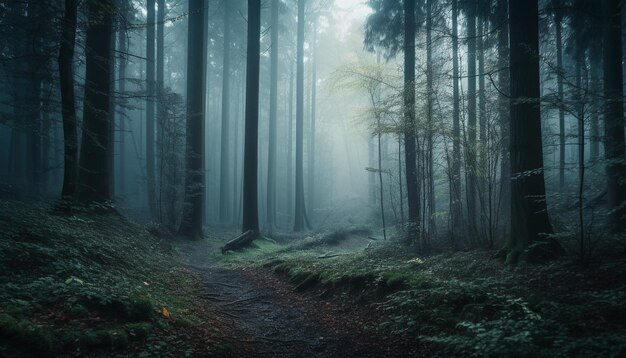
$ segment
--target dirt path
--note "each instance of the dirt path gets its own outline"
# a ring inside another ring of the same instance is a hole
[[[213,266],[207,261],[206,248],[202,247],[187,246],[182,250],[187,257],[187,266],[197,270],[203,277],[203,297],[214,304],[214,312],[231,325],[236,333],[235,342],[242,342],[247,348],[249,356],[294,357],[386,357],[393,356],[394,348],[370,337],[359,328],[359,316],[363,316],[365,312],[358,312],[358,307],[353,311],[350,304],[342,305],[332,304],[304,294],[295,293],[291,286],[267,273],[242,270],[226,270]]]

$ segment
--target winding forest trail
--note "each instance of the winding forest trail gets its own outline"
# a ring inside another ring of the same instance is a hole
[[[268,272],[260,272],[244,269],[223,269],[210,262],[206,253],[208,249],[204,243],[189,243],[180,247],[188,267],[199,273],[203,280],[201,291],[202,298],[209,302],[210,311],[232,328],[235,336],[230,338],[236,344],[236,356],[308,357],[386,357],[399,355],[396,344],[366,332],[363,328],[365,324],[374,324],[377,320],[375,316],[370,314],[365,306],[355,305],[352,300],[323,300],[316,295],[293,292],[293,287]],[[406,351],[401,356],[407,356]]]

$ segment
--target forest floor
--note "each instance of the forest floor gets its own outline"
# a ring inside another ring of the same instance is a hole
[[[207,240],[191,242],[170,238],[154,227],[138,225],[113,214],[97,214],[92,210],[59,216],[48,208],[0,200],[0,356],[191,357],[269,357],[494,356],[538,357],[579,356],[617,357],[626,355],[626,262],[623,249],[613,245],[613,257],[583,266],[566,259],[545,265],[506,267],[486,251],[447,252],[421,257],[401,241],[373,239],[367,229],[355,228],[296,236],[273,234],[271,239],[260,239],[243,251],[221,254],[219,247],[238,233],[227,229],[207,233]]]

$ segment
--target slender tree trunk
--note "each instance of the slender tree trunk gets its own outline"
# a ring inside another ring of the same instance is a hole
[[[65,10],[62,25],[61,40],[58,60],[59,74],[59,79],[61,91],[61,101],[63,124],[64,146],[64,167],[62,191],[61,196],[64,201],[70,200],[73,196],[76,188],[78,156],[78,144],[75,103],[74,86],[73,61],[77,23],[77,12],[78,0],[65,0]]]
[[[476,150],[476,128],[477,114],[476,105],[477,105],[476,86],[476,3],[473,1],[468,4],[467,17],[467,26],[468,48],[467,59],[468,75],[467,79],[468,85],[467,97],[468,97],[468,117],[467,134],[468,138],[467,159],[466,157],[468,175],[467,186],[466,190],[467,194],[467,210],[469,230],[468,234],[470,242],[475,245],[478,237],[476,217],[477,213],[476,196],[477,186],[476,177],[477,165]]]
[[[109,149],[107,155],[107,170],[109,190],[109,194],[112,200],[115,195],[115,148],[116,116],[116,110],[115,77],[116,57],[115,53],[116,47],[116,29],[117,25],[114,17],[113,21],[113,25],[111,29],[110,44],[111,48],[110,53],[109,66],[109,79],[111,92],[109,98],[110,104],[109,119],[108,117],[109,124],[108,126],[109,130],[108,141],[109,139],[108,147]],[[117,0],[113,0],[117,3]]]
[[[278,38],[279,16],[279,0],[272,0],[271,5],[271,47],[270,100],[269,129],[268,169],[267,182],[267,220],[266,224],[269,231],[273,230],[276,225],[276,162],[277,138],[278,82]]]
[[[511,168],[512,172],[511,191],[511,234],[507,243],[507,263],[514,264],[521,260],[532,261],[540,261],[554,258],[561,252],[561,248],[555,240],[545,235],[553,234],[547,210],[543,169],[543,156],[540,111],[539,107],[540,87],[538,32],[538,0],[510,0],[510,53],[511,133]]]
[[[230,200],[230,188],[229,163],[231,159],[229,155],[229,136],[230,114],[230,65],[231,31],[231,1],[224,1],[224,33],[223,56],[222,89],[222,116],[221,120],[220,177],[219,217],[220,223],[225,224],[229,219],[228,215]]]
[[[453,84],[453,149],[451,195],[452,197],[452,235],[453,245],[456,245],[456,235],[464,232],[463,226],[462,213],[461,170],[461,153],[460,112],[459,76],[458,37],[458,0],[452,0],[452,29],[453,33],[452,38]]]
[[[415,0],[408,0],[404,2],[404,77],[404,110],[405,132],[405,170],[407,190],[408,214],[408,219],[410,227],[411,239],[418,243],[417,235],[419,235],[420,229],[420,205],[419,200],[416,162],[417,158],[416,147],[415,124],[415,31],[416,27],[415,22]]]
[[[317,19],[314,19],[313,26],[313,40],[311,46],[311,110],[309,139],[308,156],[308,198],[309,212],[312,216],[313,214],[316,202],[316,195],[315,184],[316,180],[315,175],[315,163],[316,151],[315,147],[316,129],[316,105],[317,83],[317,58],[316,60],[317,50],[316,46],[317,38]]]
[[[434,44],[432,41],[432,30],[433,26],[432,15],[432,0],[427,0],[426,4],[427,20],[426,18],[427,56],[427,120],[428,124],[427,143],[428,187],[429,224],[429,234],[431,238],[436,237],[436,223],[435,216],[436,208],[435,193],[434,174],[433,137],[434,129],[433,116],[434,88],[433,84],[434,80],[432,57]]]
[[[376,205],[376,192],[375,175],[375,171],[368,171],[368,184],[369,200],[371,205]],[[374,168],[375,158],[375,146],[373,137],[368,139],[368,165],[370,168]]]
[[[128,52],[128,45],[126,31],[121,28],[118,31],[118,45],[121,51],[120,58],[118,80],[119,92],[122,99],[122,113],[126,112],[125,103],[126,105],[126,80],[127,58],[124,53]],[[119,117],[119,154],[118,166],[119,184],[118,190],[121,195],[125,192],[126,166],[126,120],[125,116],[121,115]]]
[[[29,59],[26,61],[28,66],[28,91],[26,94],[27,106],[26,111],[28,119],[29,130],[27,130],[27,141],[30,148],[30,154],[28,166],[28,174],[31,185],[27,188],[31,194],[38,198],[42,193],[42,173],[43,169],[41,151],[42,153],[42,131],[41,108],[41,99],[42,93],[41,88],[43,75],[40,62],[42,59],[42,40],[40,32],[42,25],[37,23],[41,21],[42,9],[42,5],[38,2],[30,1],[27,10],[27,17],[29,26],[34,26],[28,31],[29,38],[28,51]]]
[[[204,48],[205,44],[205,7],[209,4],[204,0],[189,0],[189,14],[187,60],[187,103],[186,154],[185,197],[182,221],[178,234],[193,239],[199,239],[203,237],[202,229],[204,194],[204,158],[205,86],[206,65]]]
[[[296,174],[295,193],[296,197],[295,204],[294,231],[301,231],[305,229],[305,206],[304,189],[303,166],[303,156],[304,96],[304,33],[305,19],[304,19],[306,0],[298,0],[297,50],[296,109]]]
[[[613,232],[623,232],[626,228],[626,222],[625,218],[626,210],[623,203],[626,198],[626,190],[622,182],[626,172],[624,163],[625,157],[624,119],[623,98],[622,33],[621,15],[623,3],[619,0],[603,0],[602,4],[604,25],[603,34],[604,86],[605,106],[605,150],[607,181],[607,191],[610,227]]]
[[[156,91],[155,95],[156,101],[156,170],[155,190],[158,192],[157,206],[157,210],[159,222],[163,222],[163,205],[168,203],[163,203],[163,199],[162,195],[165,188],[163,184],[164,170],[164,159],[167,154],[167,150],[165,147],[166,140],[164,130],[166,123],[166,108],[164,92],[164,60],[165,58],[164,45],[165,0],[157,0],[156,29],[156,56],[155,60],[156,66]]]
[[[381,133],[380,129],[381,121],[381,115],[377,113],[377,125],[379,129],[378,134],[378,171],[380,191],[380,202],[381,216],[383,231],[383,237],[385,241],[387,239],[386,232],[385,212],[384,208],[384,204],[383,176],[382,164],[381,141]]]
[[[404,226],[404,191],[402,177],[402,134],[399,132],[397,141],[398,143],[398,176],[399,188],[400,210],[400,217],[401,221],[400,222],[401,226]]]
[[[110,193],[107,161],[108,153],[111,149],[109,145],[109,122],[110,102],[109,97],[111,92],[110,73],[111,69],[110,64],[111,43],[113,16],[115,12],[115,5],[113,0],[87,0],[88,17],[86,48],[86,67],[82,141],[78,172],[77,199],[84,203],[97,202],[101,203],[110,199]]]
[[[598,107],[591,104],[590,123],[591,121],[590,134],[590,155],[589,159],[592,164],[594,164],[599,160],[600,146],[600,135],[599,112]],[[601,93],[600,82],[600,76],[601,61],[590,53],[590,90],[593,95],[597,96]]]
[[[146,120],[146,162],[148,205],[152,218],[157,218],[156,205],[155,159],[155,59],[155,0],[147,0],[147,21],[146,70],[147,81]]]
[[[288,108],[288,137],[287,170],[287,211],[290,216],[294,212],[293,201],[294,188],[293,187],[293,179],[294,175],[293,168],[294,159],[293,152],[293,126],[294,118],[293,114],[294,86],[295,77],[294,74],[294,68],[296,64],[291,61],[290,66],[289,88],[288,101],[289,101]]]
[[[478,178],[477,188],[478,192],[480,209],[479,213],[480,219],[478,224],[481,231],[481,237],[487,236],[490,228],[490,217],[488,213],[491,207],[491,202],[488,200],[489,196],[487,191],[488,187],[487,177],[491,174],[488,172],[487,153],[488,144],[487,131],[487,120],[485,74],[485,33],[489,30],[485,23],[484,17],[482,13],[478,19],[477,30],[477,49],[478,71],[478,110],[479,140],[477,146],[478,154],[477,152],[478,159],[476,167]]]
[[[246,88],[245,127],[244,154],[244,169],[243,192],[244,201],[242,231],[245,232],[251,230],[259,236],[258,208],[258,120],[259,98],[260,52],[261,6],[261,0],[248,0],[248,24]]]
[[[563,70],[562,41],[562,24],[560,18],[559,20],[555,21],[556,35],[557,65],[559,73],[557,78],[559,117],[559,188],[562,192],[565,188],[565,112],[563,107],[564,105],[563,78],[564,74]]]
[[[502,217],[503,234],[506,238],[510,233],[510,195],[511,171],[509,147],[510,147],[510,101],[508,96],[500,93],[498,107],[498,113],[500,125],[500,129],[502,153],[502,158],[500,170],[501,183],[500,194],[500,210]],[[498,1],[497,9],[498,17],[503,24],[498,33],[498,86],[501,92],[508,92],[510,86],[508,65],[509,67],[509,47],[508,4],[507,0]]]

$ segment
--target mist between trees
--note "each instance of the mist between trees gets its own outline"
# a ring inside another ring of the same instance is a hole
[[[263,1],[171,0],[57,0],[5,1],[0,4],[0,195],[3,199],[52,202],[66,213],[85,204],[115,210],[135,219],[155,222],[173,234],[201,239],[205,227],[236,227],[257,236],[265,232],[318,230],[346,226],[369,226],[386,236],[403,239],[420,252],[473,248],[500,249],[497,254],[508,262],[549,260],[568,253],[583,261],[591,260],[599,246],[624,230],[624,162],[622,4],[619,0],[464,1],[456,0],[334,0]]]

